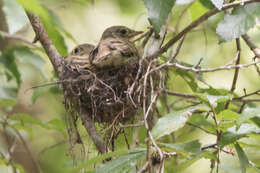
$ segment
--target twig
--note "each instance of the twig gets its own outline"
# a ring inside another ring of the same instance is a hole
[[[220,10],[216,9],[216,8],[207,12],[196,20],[194,21],[169,41],[160,49],[152,54],[146,58],[151,58],[151,59],[155,58],[159,56],[163,53],[165,52],[174,44],[185,35],[190,31],[196,27],[200,24],[207,20],[208,18],[224,10],[226,10],[233,7],[240,6],[241,6],[241,2],[244,5],[255,2],[260,2],[260,0],[240,0],[242,1],[237,1],[223,5],[222,9]]]
[[[245,35],[242,35],[242,37],[250,49],[252,50],[256,57],[260,58],[260,50],[257,46],[247,34],[243,34]]]
[[[201,130],[205,132],[206,133],[210,134],[215,135],[215,134],[201,127],[191,123],[187,122],[186,124],[190,126],[192,126]]]
[[[1,36],[9,39],[11,39],[18,40],[23,42],[35,48],[40,49],[41,49],[41,47],[35,44],[34,44],[30,41],[23,37],[19,35],[14,34],[10,34],[6,32],[2,31],[0,31],[0,38]]]
[[[137,173],[144,173],[147,169],[149,165],[149,161],[146,161],[146,162],[143,166]]]
[[[206,68],[196,69],[198,68],[184,66],[178,63],[168,63],[165,65],[163,66],[174,67],[175,67],[183,70],[195,72],[195,73],[212,72],[224,70],[229,70],[238,68],[243,69],[243,68],[247,68],[256,64],[259,64],[260,62],[260,60],[257,60],[257,61],[246,64],[232,65],[225,65],[215,68]]]
[[[62,57],[57,50],[53,44],[47,33],[42,24],[39,18],[35,15],[31,13],[27,12],[27,15],[35,32],[37,40],[39,40],[41,43],[52,64],[59,77],[61,77],[62,71],[63,71],[64,61]]]
[[[232,84],[230,91],[231,94],[234,93],[234,92],[236,88],[237,80],[238,78],[239,68],[236,68],[235,71]],[[237,66],[240,62],[241,52],[241,47],[240,40],[238,37],[236,40],[237,53],[236,64]],[[227,101],[225,107],[225,109],[228,109],[230,102],[231,101]]]

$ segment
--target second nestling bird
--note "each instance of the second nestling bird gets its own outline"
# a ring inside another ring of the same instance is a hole
[[[66,60],[71,68],[74,69],[80,70],[81,69],[89,69],[89,70],[93,69],[93,67],[90,63],[89,58],[91,52],[95,47],[95,46],[90,44],[84,43],[86,44],[81,44],[74,48],[70,53],[70,54],[65,57]]]
[[[95,67],[99,68],[114,67],[118,67],[125,64],[131,60],[133,59],[137,59],[139,58],[139,54],[132,39],[136,36],[142,33],[142,31],[135,31],[124,26],[113,26],[108,28],[104,31],[100,40],[97,47],[91,52],[90,59],[90,63],[94,65]]]

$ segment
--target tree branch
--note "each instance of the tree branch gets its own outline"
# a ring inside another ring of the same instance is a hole
[[[174,44],[186,34],[190,31],[196,27],[200,24],[207,20],[208,18],[220,12],[233,7],[244,5],[255,2],[260,2],[260,0],[240,0],[242,1],[237,1],[227,4],[223,5],[222,9],[220,10],[216,9],[216,8],[207,12],[199,18],[198,19],[194,21],[189,25],[185,28],[179,33],[165,44],[163,47],[151,55],[147,57],[149,58],[153,58],[157,57],[165,52]]]
[[[36,36],[36,40],[39,40],[41,43],[53,66],[58,75],[59,78],[60,76],[61,78],[64,65],[64,61],[62,57],[57,50],[53,44],[42,24],[39,18],[35,15],[31,13],[27,12],[27,15],[35,32]],[[83,123],[83,124],[87,131],[90,137],[93,141],[99,152],[104,153],[106,152],[106,146],[104,140],[100,137],[93,121],[89,116],[87,112],[81,112],[80,115],[79,115]]]
[[[61,77],[61,76],[63,69],[64,61],[62,57],[57,50],[53,44],[47,33],[40,20],[39,17],[31,13],[27,12],[27,15],[34,30],[36,35],[37,41],[38,39],[41,43],[53,66],[59,77]]]
[[[106,145],[104,141],[100,136],[95,126],[94,122],[87,112],[82,112],[80,115],[81,120],[89,135],[95,145],[100,153],[106,153],[107,149],[106,150]]]
[[[40,47],[38,45],[34,44],[30,41],[20,35],[14,34],[10,34],[6,32],[0,30],[0,37],[2,37],[10,39],[18,40],[23,42],[35,48],[39,49]]]

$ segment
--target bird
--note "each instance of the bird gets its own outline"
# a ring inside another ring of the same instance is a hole
[[[122,66],[128,62],[133,59],[137,59],[139,56],[139,54],[132,39],[144,32],[140,31],[136,31],[129,28],[125,26],[113,26],[108,28],[104,31],[98,44],[91,52],[90,55],[90,63],[96,67],[97,68],[118,67]]]
[[[85,69],[93,69],[93,67],[90,63],[89,57],[91,52],[95,47],[94,45],[86,43],[76,46],[65,58],[65,59],[70,67],[73,69],[78,69],[76,70]]]

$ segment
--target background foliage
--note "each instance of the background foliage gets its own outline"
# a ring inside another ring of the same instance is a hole
[[[106,27],[113,25],[125,25],[138,30],[146,30],[150,23],[158,34],[170,15],[167,41],[189,24],[205,13],[215,8],[221,10],[223,6],[223,0],[154,0],[113,0],[109,1],[103,0],[92,1],[88,0],[70,0],[66,1],[58,0],[0,0],[2,7],[0,16],[5,18],[0,25],[0,76],[1,80],[0,89],[0,172],[46,172],[50,173],[83,171],[88,172],[136,172],[136,165],[140,168],[145,163],[146,149],[145,141],[146,133],[144,126],[133,128],[124,128],[125,133],[120,135],[116,141],[114,152],[99,155],[83,127],[79,129],[84,141],[84,146],[78,145],[72,148],[69,143],[66,128],[66,114],[62,102],[62,92],[58,86],[50,86],[33,89],[28,89],[36,85],[50,82],[56,80],[51,64],[39,44],[31,44],[34,36],[24,9],[39,15],[42,22],[54,44],[62,55],[66,55],[75,45],[86,42],[96,44],[101,34]],[[232,102],[229,107],[225,108],[227,100],[254,92],[252,99],[259,99],[258,91],[260,86],[259,75],[254,67],[240,70],[235,92],[230,92],[234,74],[234,70],[220,71],[209,73],[195,73],[175,68],[170,68],[167,85],[168,90],[186,93],[192,93],[201,103],[194,107],[184,99],[174,96],[165,95],[159,98],[156,105],[160,116],[157,120],[151,132],[159,147],[168,152],[176,152],[177,156],[165,159],[165,172],[210,172],[212,166],[214,171],[223,172],[259,172],[260,166],[260,108],[257,102],[251,102],[242,107],[240,102]],[[257,45],[260,41],[259,23],[260,9],[260,4],[256,3],[221,12],[206,21],[187,34],[180,53],[177,57],[177,62],[191,67],[197,65],[201,60],[200,67],[218,67],[231,61],[235,56],[237,50],[235,40],[244,34],[248,33]],[[252,61],[253,53],[241,39],[241,63],[248,63]],[[165,62],[177,48],[175,44],[164,56],[160,57],[159,62]],[[189,114],[194,110],[199,110],[203,112],[211,112],[210,116],[204,113]],[[215,142],[222,151],[218,153],[214,146]],[[110,157],[116,158],[108,162],[101,162]],[[127,148],[125,138],[127,138],[131,149]],[[217,139],[220,131],[222,137]],[[139,117],[144,117],[140,112]]]

